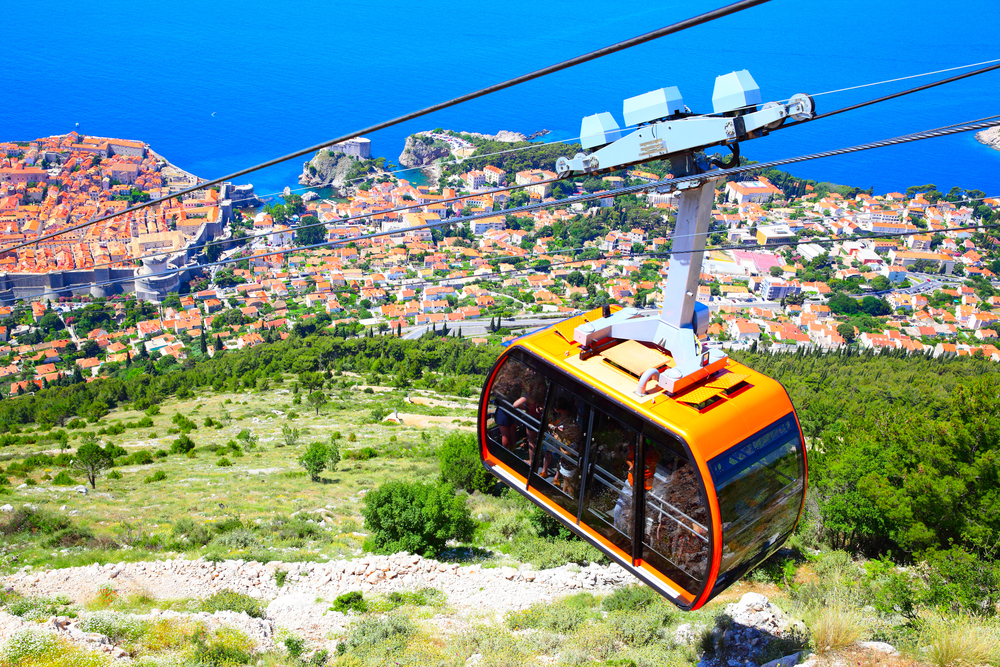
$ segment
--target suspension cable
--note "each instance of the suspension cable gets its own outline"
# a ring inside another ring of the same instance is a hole
[[[746,166],[737,167],[639,185],[620,188],[597,194],[587,194],[568,197],[554,202],[545,202],[508,209],[505,214],[525,212],[605,198],[623,194],[634,194],[651,189],[692,184],[757,169],[766,169],[816,159],[853,153],[971,131],[979,130],[994,126],[996,122],[982,121],[916,133],[854,146]],[[347,244],[352,242],[396,234],[427,230],[446,225],[483,219],[497,216],[495,211],[382,232],[377,232],[346,239],[341,239],[289,249],[281,249],[239,258],[235,258],[198,265],[203,269],[235,262]],[[80,286],[87,284],[102,286],[174,274],[191,269],[178,268],[165,271],[99,282],[76,284]]]
[[[733,3],[675,23],[542,68],[408,113],[293,152],[198,184],[167,196],[141,203],[112,214],[39,237],[29,242],[22,242],[6,249],[8,251],[25,247],[106,221],[113,218],[198,191],[283,162],[310,154],[333,145],[387,128],[540,78],[703,24],[765,3],[771,0],[739,0]]]

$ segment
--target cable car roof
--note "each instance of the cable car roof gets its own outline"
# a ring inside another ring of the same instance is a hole
[[[636,412],[665,426],[685,439],[699,459],[708,460],[739,442],[749,433],[757,432],[789,412],[790,406],[785,390],[778,382],[730,359],[723,369],[672,396],[653,382],[647,384],[647,395],[637,395],[638,379],[645,370],[656,367],[662,370],[672,367],[673,360],[668,351],[634,341],[607,340],[590,358],[581,359],[581,346],[573,340],[573,330],[580,324],[598,319],[603,315],[600,308],[528,334],[511,342],[513,346],[522,346],[532,351],[557,368]]]

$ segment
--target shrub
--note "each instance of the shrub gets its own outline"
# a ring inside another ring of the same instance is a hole
[[[175,522],[172,528],[172,537],[179,539],[187,539],[191,544],[203,545],[208,543],[213,537],[212,532],[209,527],[195,522],[189,518],[181,518]]]
[[[113,642],[118,643],[123,641],[134,642],[145,634],[148,626],[130,615],[107,611],[100,611],[86,616],[80,623],[80,629],[86,632],[95,632],[109,637]]]
[[[600,616],[595,598],[587,593],[579,593],[554,603],[538,603],[525,610],[510,612],[504,616],[505,623],[509,629],[514,630],[529,628],[548,630],[562,634],[571,632],[586,621]]]
[[[168,452],[162,449],[158,449],[153,454],[155,458],[164,458],[168,457]]]
[[[160,409],[159,405],[152,405],[145,411],[145,415],[151,417],[160,414]]]
[[[195,444],[193,440],[185,434],[183,434],[171,444],[170,453],[175,454],[187,454],[195,449]]]
[[[379,553],[391,553],[405,551],[431,557],[443,549],[447,540],[467,541],[471,538],[475,525],[471,517],[464,497],[457,497],[451,485],[438,485],[396,481],[384,484],[365,496],[365,506],[362,510],[366,525],[371,531],[371,537],[364,543],[367,550]]]
[[[161,470],[159,470],[147,477],[143,480],[145,484],[148,484],[156,482],[166,480],[167,476],[165,472]]]
[[[69,547],[87,544],[95,540],[95,536],[88,528],[76,526],[58,531],[44,542],[45,546],[52,547]]]
[[[601,606],[604,611],[613,612],[619,611],[634,612],[645,608],[659,601],[659,596],[651,589],[645,586],[638,585],[617,588],[603,600]]]
[[[65,486],[74,486],[78,483],[64,470],[58,473],[52,481],[52,485]]]
[[[328,447],[328,467],[330,471],[335,471],[342,458],[339,446],[334,438],[331,438],[331,441]]]
[[[980,558],[959,547],[955,547],[945,550],[929,550],[923,554],[929,568],[928,583],[928,602],[942,610],[956,613],[978,615],[992,615],[996,613],[996,606],[1000,596],[1000,571],[995,563],[984,558]]]
[[[607,557],[585,542],[578,540],[571,541],[539,538],[532,536],[518,538],[504,546],[502,550],[516,560],[531,563],[536,569],[545,569],[557,567],[570,563],[575,563],[584,566],[592,562],[604,563],[608,562]]]
[[[494,487],[496,482],[494,478],[481,463],[478,443],[474,435],[470,433],[455,432],[448,435],[444,440],[438,451],[441,473],[441,481],[471,492],[475,491],[488,492]]]
[[[255,534],[245,529],[239,528],[220,535],[213,540],[213,544],[226,548],[232,551],[240,551],[260,548],[263,546]]]
[[[236,439],[243,447],[246,452],[250,452],[257,446],[258,440],[258,436],[249,429],[242,429],[237,435]]]
[[[24,506],[13,511],[5,522],[0,523],[0,534],[6,535],[25,534],[51,534],[70,527],[71,523],[69,519],[40,509]]]
[[[528,517],[528,521],[531,526],[539,537],[555,539],[559,541],[574,540],[579,540],[575,534],[546,512],[537,506],[532,506],[529,510]]]
[[[247,664],[251,661],[251,652],[253,648],[253,644],[245,634],[238,630],[228,627],[221,627],[215,633],[210,640],[203,631],[198,633],[191,639],[195,645],[194,656],[196,663],[203,667],[228,667]]]
[[[231,467],[233,464],[229,459],[224,456],[216,460],[216,465],[220,467]]]
[[[148,465],[154,463],[154,459],[152,453],[148,450],[138,450],[129,455],[124,462],[124,465]]]
[[[401,651],[416,632],[416,627],[408,617],[400,614],[392,614],[385,618],[375,617],[365,617],[351,630],[345,642],[347,652],[368,652],[374,649],[388,653],[395,653]]]
[[[200,610],[211,613],[228,610],[238,613],[246,612],[248,616],[256,618],[265,618],[265,611],[260,601],[248,595],[236,592],[229,589],[223,589],[204,600],[200,606]]]
[[[65,613],[65,607],[71,604],[70,600],[63,596],[51,597],[43,597],[27,596],[16,599],[7,605],[7,612],[29,621],[35,621],[42,620],[51,616]]]
[[[12,665],[24,664],[31,660],[41,658],[55,653],[59,648],[59,643],[55,633],[37,632],[30,630],[22,630],[14,634],[3,646],[2,655],[6,662]]]
[[[367,446],[360,449],[348,450],[345,454],[346,458],[353,460],[357,460],[362,461],[369,460],[378,456],[378,453],[373,447]]]
[[[119,471],[115,470],[112,470],[107,476],[108,479],[112,479],[117,480],[122,479],[122,475]]]
[[[297,659],[301,657],[304,652],[306,644],[304,639],[293,635],[285,638],[283,642],[284,646],[290,657]]]
[[[300,466],[304,468],[314,482],[320,479],[319,475],[325,470],[330,456],[329,449],[325,443],[317,441],[310,444],[305,452],[298,460]]]
[[[367,602],[364,600],[363,595],[360,591],[352,591],[338,596],[330,609],[337,612],[346,613],[350,610],[360,614],[366,612],[368,608]]]
[[[279,568],[275,570],[274,574],[276,586],[280,588],[284,586],[288,573],[287,571]]]

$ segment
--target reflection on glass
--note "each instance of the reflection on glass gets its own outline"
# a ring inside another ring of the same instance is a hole
[[[650,557],[647,550],[645,557],[668,575],[689,588],[694,588],[688,577],[701,582],[704,578],[708,556],[708,509],[703,505],[699,480],[692,464],[647,438],[645,445],[647,461],[654,457],[656,462],[652,476],[648,483],[645,495],[645,529],[644,544],[668,564]],[[685,576],[678,576],[674,568],[680,570]]]
[[[731,572],[768,550],[793,527],[799,512],[803,487],[800,450],[801,446],[800,435],[793,416],[789,416],[709,462],[715,480],[723,525],[723,551],[720,572]]]
[[[633,496],[630,471],[635,452],[636,433],[606,415],[599,413],[594,418],[594,431],[591,438],[587,490],[584,508],[584,521],[618,547],[630,554],[634,519]]]
[[[585,431],[589,417],[589,407],[564,388],[553,384],[553,395],[545,424],[541,458],[537,473],[548,484],[541,484],[545,493],[575,516],[577,512],[580,477],[581,455]]]
[[[490,396],[491,409],[487,427],[492,439],[525,463],[530,463],[538,436],[539,421],[543,412],[548,382],[543,376],[518,361],[510,359],[498,371],[493,384]]]

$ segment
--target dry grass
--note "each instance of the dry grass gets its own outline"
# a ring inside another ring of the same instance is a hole
[[[924,643],[928,645],[926,659],[936,667],[956,667],[961,666],[970,667],[978,665],[993,664],[997,655],[998,643],[995,633],[988,628],[963,622],[953,622],[936,621],[928,625]]]
[[[832,664],[849,665],[853,667],[916,667],[919,663],[907,657],[890,655],[875,651],[857,648],[853,648],[839,653],[835,656],[826,655],[820,665]]]
[[[856,643],[862,636],[864,629],[863,622],[853,610],[840,607],[830,607],[821,609],[810,624],[815,649],[818,654],[822,654],[847,648]]]

